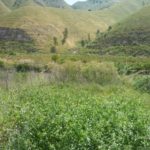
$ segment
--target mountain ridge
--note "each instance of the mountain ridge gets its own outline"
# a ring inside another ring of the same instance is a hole
[[[107,1],[101,0],[89,0],[85,1],[81,1],[77,2],[71,6],[75,9],[85,9],[90,10],[101,9],[109,7],[115,3],[115,0],[105,0]]]
[[[126,3],[126,0],[88,0],[86,1],[81,1],[77,2],[71,6],[73,7],[71,8],[78,9],[83,9],[91,11],[94,10],[98,10],[111,7],[111,6],[122,2],[125,3]],[[148,4],[149,2],[149,0],[136,0],[135,3],[137,2],[137,3],[141,2],[141,4]]]
[[[20,7],[32,5],[32,6],[36,6],[49,7],[64,8],[69,8],[69,5],[63,0],[1,0],[5,6],[9,8],[10,9],[15,9]]]

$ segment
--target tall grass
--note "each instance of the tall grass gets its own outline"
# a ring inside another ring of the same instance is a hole
[[[94,62],[84,63],[79,61],[75,62],[69,62],[71,61],[61,64],[56,63],[52,63],[46,66],[42,72],[35,72],[35,68],[30,67],[30,65],[17,65],[17,67],[18,71],[12,70],[1,70],[0,73],[0,86],[10,88],[18,86],[23,86],[26,84],[32,85],[33,84],[41,84],[62,83],[68,82],[87,83],[96,83],[101,85],[116,84],[120,83],[120,79],[116,69],[113,63],[102,62],[104,63]]]
[[[47,69],[47,72],[50,72],[51,74],[52,81],[63,81],[61,82],[69,81],[73,81],[83,83],[89,82],[92,83],[97,83],[102,85],[107,84],[115,83],[120,82],[118,72],[117,74],[117,70],[113,64],[114,63],[110,63],[104,62],[103,63],[95,62],[94,61],[89,63],[75,62],[67,62],[63,64],[50,64]]]

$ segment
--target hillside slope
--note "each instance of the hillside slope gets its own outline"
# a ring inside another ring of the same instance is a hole
[[[16,10],[4,16],[0,17],[1,20],[0,25],[2,27],[14,28],[18,28],[18,27],[26,31],[37,43],[40,47],[41,48],[49,47],[52,42],[54,36],[61,40],[63,35],[62,34],[65,28],[68,28],[69,34],[68,40],[67,43],[69,46],[74,46],[74,42],[78,40],[79,38],[86,37],[89,32],[93,33],[98,28],[105,30],[106,27],[107,29],[107,25],[103,19],[100,24],[98,23],[98,19],[97,15],[93,13],[83,12],[81,11],[77,12],[72,10],[66,9],[46,8],[41,7],[37,6],[29,6],[27,7],[23,7]],[[112,23],[111,20],[110,23]],[[89,25],[91,26],[86,26]]]
[[[150,6],[146,6],[148,7],[144,7],[143,9],[129,17],[129,18],[116,25],[112,27],[112,30],[108,31],[104,34],[102,34],[88,47],[92,47],[98,49],[99,49],[100,53],[115,54],[127,54],[135,56],[138,55],[143,55],[147,56],[150,55],[150,14]]]
[[[19,8],[11,11],[4,15],[0,15],[0,27],[6,27],[11,29],[18,28],[25,31],[33,40],[39,49],[45,50],[49,51],[50,47],[53,43],[53,38],[56,36],[60,45],[63,35],[64,28],[68,28],[69,35],[66,43],[64,47],[73,47],[76,41],[78,41],[81,39],[86,38],[89,33],[91,34],[91,38],[95,36],[95,33],[98,28],[101,31],[105,31],[109,26],[116,23],[142,8],[143,6],[143,0],[138,0],[138,2],[135,0],[127,0],[119,3],[109,8],[99,11],[90,11],[92,12],[82,10],[78,11],[71,9],[63,9],[44,7],[39,6],[35,5],[31,5]],[[8,1],[6,0],[5,3]]]
[[[63,0],[2,0],[2,1],[5,5],[11,9],[17,8],[25,6],[30,6],[28,5],[37,6],[52,7],[61,8],[65,8],[69,7],[65,1]]]
[[[9,8],[5,6],[3,2],[0,0],[0,13],[1,15],[6,13],[10,12]]]

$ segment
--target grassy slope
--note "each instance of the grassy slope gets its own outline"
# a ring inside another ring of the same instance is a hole
[[[1,22],[1,26],[13,27],[14,28],[19,26],[19,27],[24,29],[38,41],[40,41],[39,45],[40,44],[50,43],[50,39],[54,36],[61,37],[64,29],[66,26],[69,30],[69,35],[70,33],[68,44],[70,45],[74,44],[74,39],[76,39],[79,37],[86,36],[89,31],[93,31],[94,32],[96,28],[105,28],[105,24],[100,24],[100,25],[96,22],[97,18],[95,14],[91,14],[86,12],[76,12],[72,10],[66,10],[51,8],[34,7],[30,6],[31,7],[26,7],[18,9],[9,14],[3,18],[2,18]],[[89,24],[91,25],[87,27],[88,28],[84,28]],[[78,19],[80,20],[78,23]]]
[[[150,24],[150,14],[149,16],[150,10],[150,6],[148,6],[144,8],[140,11],[134,14],[130,17],[124,21],[121,22],[121,24],[117,24],[114,29],[113,32],[118,32],[122,33],[126,32],[141,31],[149,31],[150,29],[149,30]]]
[[[126,50],[128,54],[135,55],[136,55],[136,52],[139,55],[150,55],[149,47],[150,35],[150,28],[149,30],[150,22],[150,15],[149,17],[150,10],[150,6],[146,6],[148,7],[145,7],[141,10],[120,23],[116,24],[118,25],[113,26],[112,30],[106,33],[104,37],[104,35],[102,35],[96,40],[94,46],[93,47],[100,49],[103,47],[111,47],[111,48],[103,52],[106,52],[114,54],[119,54],[120,52],[122,53],[121,49],[124,50]],[[125,45],[127,47],[120,46],[121,45]],[[116,47],[112,47],[113,46],[118,46]],[[119,45],[120,48],[118,48]],[[143,54],[142,52],[143,49]]]
[[[22,7],[9,13],[8,14],[3,16],[1,14],[0,18],[1,22],[0,21],[0,26],[3,27],[3,26],[8,27],[14,28],[18,27],[26,30],[37,42],[40,48],[45,49],[49,49],[50,45],[52,42],[52,37],[55,36],[59,38],[59,41],[65,27],[69,28],[69,38],[67,42],[70,47],[74,45],[77,40],[87,37],[88,32],[89,34],[90,32],[92,37],[93,36],[96,30],[99,29],[104,32],[108,27],[108,26],[117,22],[138,10],[142,7],[141,2],[143,0],[139,0],[135,2],[135,0],[131,1],[127,0],[126,2],[119,3],[108,9],[106,9],[102,11],[94,11],[90,12],[84,11],[76,11],[69,9],[46,8],[45,7],[31,6]]]

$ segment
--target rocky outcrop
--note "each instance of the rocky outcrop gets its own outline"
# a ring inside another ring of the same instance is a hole
[[[24,30],[16,28],[17,29],[8,28],[4,27],[0,27],[0,40],[4,40],[15,41],[20,41],[27,42],[32,40],[30,37]]]
[[[17,29],[2,27],[0,27],[0,52],[6,53],[17,52],[25,52],[23,51],[30,52],[36,52],[37,50],[37,49],[35,45],[34,41],[24,30],[16,28]]]

